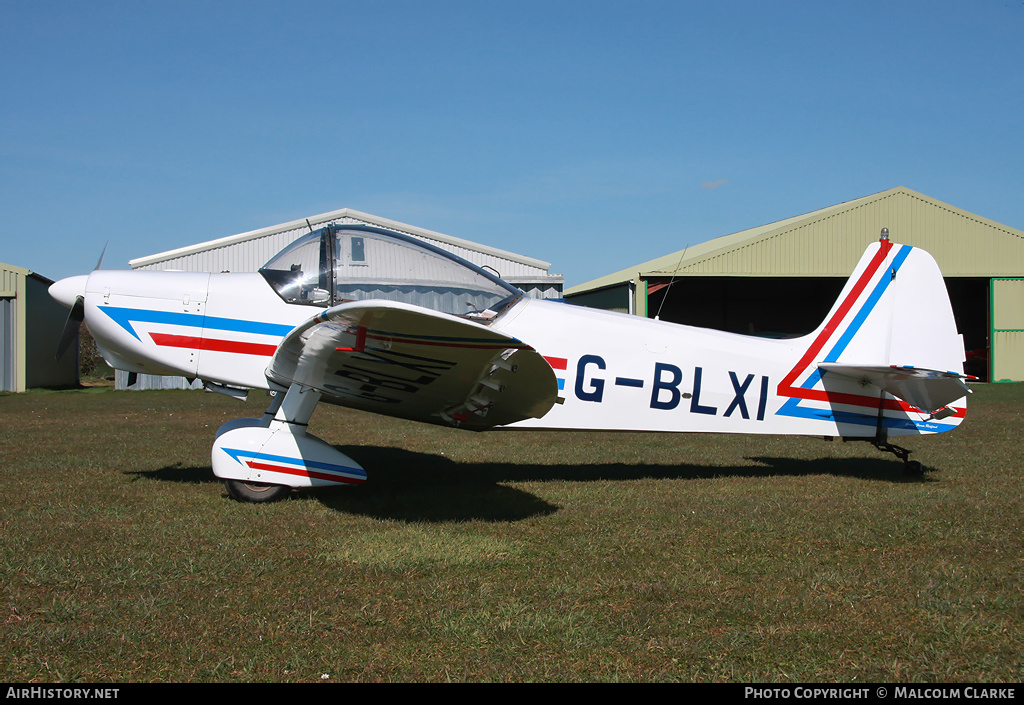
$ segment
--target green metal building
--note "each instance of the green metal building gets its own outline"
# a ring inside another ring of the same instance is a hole
[[[76,386],[79,381],[79,363],[76,345],[72,345],[60,360],[54,358],[69,311],[49,296],[48,289],[53,281],[21,267],[0,263],[0,391],[21,392],[34,387],[55,387]]]
[[[888,228],[892,241],[923,248],[935,257],[944,275],[968,355],[966,371],[989,381],[1024,381],[1024,233],[903,187],[897,188],[704,242],[566,290],[565,298],[573,303],[739,333],[784,337],[809,333],[824,319],[867,245],[878,239],[882,228]]]

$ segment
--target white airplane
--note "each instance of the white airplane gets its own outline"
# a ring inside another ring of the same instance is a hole
[[[209,273],[99,270],[53,283],[49,293],[71,309],[67,330],[72,337],[83,317],[106,361],[117,370],[203,379],[208,389],[243,397],[248,389],[271,390],[272,402],[262,418],[237,419],[220,427],[212,447],[212,469],[236,499],[257,502],[279,499],[293,487],[360,484],[367,476],[360,464],[305,430],[319,401],[410,419],[478,431],[495,428],[790,434],[862,439],[898,456],[910,473],[923,471],[890,437],[939,433],[954,429],[965,417],[968,375],[963,374],[964,350],[940,271],[928,252],[882,239],[869,246],[825,321],[811,334],[794,339],[767,339],[703,329],[528,297],[486,270],[420,240],[370,226],[338,225],[314,231],[292,243],[257,273]]]

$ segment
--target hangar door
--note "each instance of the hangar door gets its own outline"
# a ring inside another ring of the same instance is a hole
[[[995,382],[1004,381],[1024,381],[1024,278],[994,278],[991,283],[992,314],[991,357],[991,380]]]
[[[17,341],[15,316],[16,308],[16,299],[9,297],[0,297],[0,391],[17,391],[16,384],[16,373],[15,362]]]

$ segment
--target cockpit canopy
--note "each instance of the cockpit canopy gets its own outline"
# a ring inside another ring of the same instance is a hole
[[[520,290],[464,259],[409,236],[368,226],[354,225],[331,225],[303,236],[276,255],[259,272],[287,303],[325,307],[355,300],[380,299],[403,302],[450,314],[486,320],[494,317],[525,294]]]

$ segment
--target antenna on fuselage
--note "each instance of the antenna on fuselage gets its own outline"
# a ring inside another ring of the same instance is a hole
[[[685,256],[688,246],[687,244],[683,249],[676,267],[671,276],[670,281],[665,287],[663,296],[658,308],[658,312],[656,313],[655,320],[660,320],[660,314],[668,295],[670,289],[674,282],[676,274],[678,271]]]

